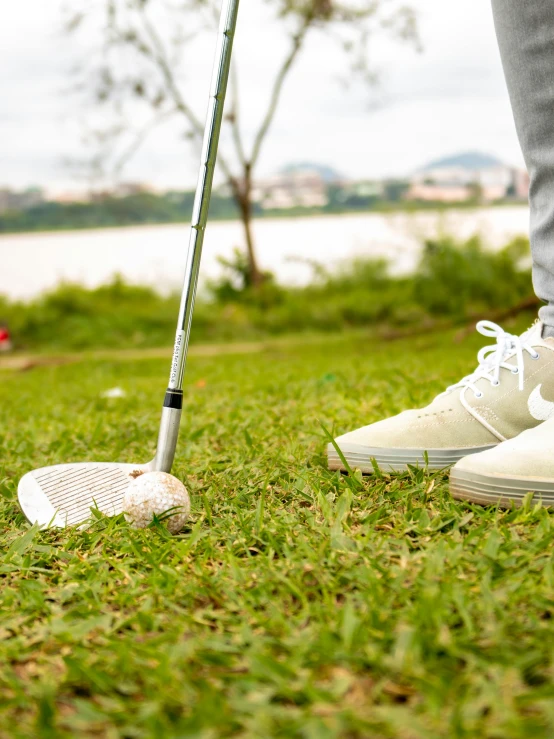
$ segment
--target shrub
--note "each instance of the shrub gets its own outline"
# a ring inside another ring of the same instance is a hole
[[[414,301],[429,314],[447,316],[455,319],[492,309],[507,308],[517,303],[530,294],[531,290],[530,270],[524,268],[524,260],[528,253],[528,241],[520,237],[515,239],[498,252],[485,249],[479,237],[473,237],[459,246],[451,237],[435,241],[430,240],[425,243],[423,253],[413,281]]]

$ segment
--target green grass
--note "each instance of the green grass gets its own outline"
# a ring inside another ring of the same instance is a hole
[[[554,630],[553,522],[547,511],[532,505],[506,512],[454,502],[448,495],[447,477],[416,470],[401,477],[362,478],[331,473],[325,468],[323,424],[337,433],[427,401],[474,366],[477,337],[457,346],[449,334],[381,345],[346,336],[303,347],[282,344],[259,355],[190,358],[182,439],[174,472],[188,484],[194,502],[189,528],[173,539],[159,529],[132,531],[121,518],[97,520],[88,530],[37,531],[26,523],[16,504],[16,481],[27,469],[59,461],[100,460],[143,461],[152,456],[167,363],[160,360],[107,362],[0,373],[0,517],[4,544],[0,558],[0,737],[300,737],[311,739],[370,737],[548,737],[554,734],[553,642]],[[118,384],[129,393],[125,399],[103,400],[99,393]]]

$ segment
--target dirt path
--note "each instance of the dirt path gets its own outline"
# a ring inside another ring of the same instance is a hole
[[[165,358],[169,361],[172,350],[168,347],[155,348],[118,350],[101,350],[54,354],[12,354],[0,357],[0,370],[23,371],[42,366],[53,366],[76,363],[89,360],[106,360],[129,361],[145,359]],[[192,345],[189,350],[189,356],[211,356],[258,353],[271,348],[271,342],[251,342],[245,343],[199,345]]]

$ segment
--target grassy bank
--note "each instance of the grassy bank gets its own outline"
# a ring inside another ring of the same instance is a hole
[[[249,284],[244,257],[238,252],[233,260],[224,263],[220,279],[210,282],[197,302],[193,325],[193,340],[203,342],[258,340],[273,336],[303,333],[329,333],[356,328],[374,331],[418,331],[423,327],[460,324],[507,311],[532,297],[531,277],[527,263],[529,250],[527,240],[516,239],[499,252],[490,251],[477,237],[463,243],[446,237],[424,243],[420,262],[414,274],[400,277],[392,275],[385,260],[354,260],[331,271],[314,264],[312,283],[300,288],[279,285],[268,275],[264,284],[255,291]],[[23,351],[73,351],[105,347],[137,348],[167,346],[172,343],[179,296],[162,297],[148,287],[126,285],[120,278],[91,291],[77,285],[65,285],[28,303],[11,302],[0,297],[0,322],[7,319],[17,348]]]
[[[383,346],[354,338],[332,336],[308,347],[280,343],[255,356],[193,357],[188,367],[183,434],[174,472],[188,484],[194,506],[189,527],[173,540],[157,530],[133,531],[120,519],[97,521],[88,531],[37,532],[26,524],[15,503],[16,480],[31,467],[66,460],[146,460],[152,455],[167,362],[157,359],[121,363],[115,360],[0,375],[0,521],[4,545],[0,560],[0,737],[299,737],[308,738],[550,737],[554,732],[551,642],[554,636],[553,521],[545,510],[531,506],[507,513],[454,502],[449,496],[446,476],[415,470],[405,476],[364,479],[329,473],[325,466],[322,424],[339,432],[426,401],[474,367],[478,336],[456,345],[448,333]],[[125,398],[105,400],[100,393],[116,384],[128,391]]]

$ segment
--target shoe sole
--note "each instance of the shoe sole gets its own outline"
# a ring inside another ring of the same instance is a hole
[[[517,507],[522,505],[524,497],[530,492],[534,494],[534,500],[542,502],[542,506],[549,507],[554,506],[554,480],[546,478],[532,478],[504,477],[500,475],[488,475],[457,469],[452,469],[450,477],[450,492],[455,499],[468,501],[483,505],[498,505],[502,508],[509,508],[513,503]]]
[[[422,450],[418,449],[377,448],[352,444],[342,444],[340,448],[346,460],[352,469],[360,469],[363,474],[375,474],[371,459],[375,460],[380,470],[384,472],[406,472],[409,465],[422,467],[434,471],[445,469],[453,465],[463,457],[489,449],[497,445],[467,448]],[[327,447],[328,465],[329,469],[347,471],[333,444],[329,443]]]

